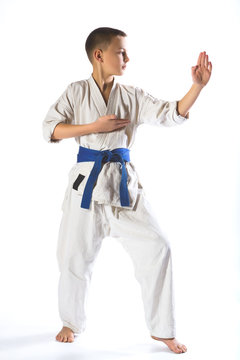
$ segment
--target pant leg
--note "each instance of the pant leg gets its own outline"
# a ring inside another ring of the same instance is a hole
[[[140,285],[145,315],[146,323],[151,335],[164,338],[176,337],[173,284],[171,251],[170,244],[161,230],[154,214],[144,194],[139,192],[136,205],[133,210],[122,208],[106,207],[105,211],[110,224],[110,236],[116,237],[131,257],[134,266],[135,276]]]
[[[70,327],[76,333],[80,333],[84,331],[86,326],[86,316],[87,300],[94,262],[101,247],[102,239],[106,236],[108,227],[103,216],[103,205],[91,201],[90,209],[84,209],[80,207],[82,198],[72,190],[67,206],[64,209],[60,226],[57,250],[57,256],[60,273],[58,292],[58,298],[59,314],[64,326]]]

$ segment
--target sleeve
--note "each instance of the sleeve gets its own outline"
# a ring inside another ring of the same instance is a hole
[[[42,124],[43,137],[47,142],[52,143],[56,143],[62,140],[61,139],[57,140],[50,139],[57,124],[62,122],[68,124],[74,123],[74,104],[72,92],[71,84],[69,84],[63,93],[49,109]]]
[[[182,123],[189,119],[189,111],[186,115],[186,118],[180,115],[177,110],[177,101],[167,101],[155,98],[151,95],[142,89],[137,88],[137,95],[139,107],[138,118],[138,125],[145,123],[152,125],[163,126],[168,126],[168,127],[177,125]]]

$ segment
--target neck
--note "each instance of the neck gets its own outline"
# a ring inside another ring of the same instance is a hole
[[[113,85],[114,80],[114,76],[112,75],[108,75],[104,74],[100,71],[98,71],[94,69],[92,75],[94,79],[102,93],[106,92],[110,92]]]

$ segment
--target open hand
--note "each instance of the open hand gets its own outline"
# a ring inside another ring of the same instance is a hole
[[[118,119],[116,115],[114,114],[110,115],[106,115],[98,118],[94,123],[95,132],[109,132],[118,130],[122,129],[128,125],[131,121],[128,119]]]
[[[208,61],[208,56],[205,51],[200,53],[198,58],[197,65],[192,67],[192,75],[193,83],[200,84],[198,85],[204,86],[207,84],[210,78],[212,70],[212,63]]]

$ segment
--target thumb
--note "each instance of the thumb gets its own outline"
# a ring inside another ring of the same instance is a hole
[[[194,66],[193,65],[191,69],[193,74],[194,73],[195,73],[198,67],[198,65]]]

